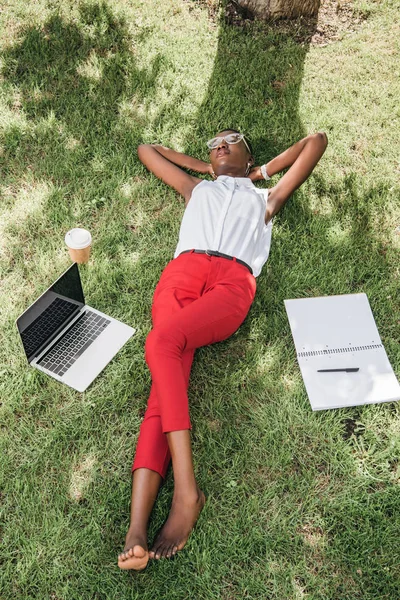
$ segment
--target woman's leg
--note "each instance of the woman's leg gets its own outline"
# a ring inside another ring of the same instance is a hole
[[[158,472],[164,480],[170,461],[170,453],[166,436],[162,429],[159,405],[156,390],[153,382],[151,389],[145,414],[141,425],[132,471],[142,468],[147,468]],[[191,367],[194,355],[194,351],[191,350],[184,353],[182,359],[186,389],[188,387]]]
[[[170,459],[170,453],[167,438],[162,429],[157,396],[154,384],[152,384],[146,411],[141,427],[134,462],[132,468],[133,476],[130,523],[125,542],[124,550],[118,557],[119,568],[126,569],[142,570],[148,563],[147,530],[148,521],[161,483],[165,477]],[[179,283],[163,276],[171,270],[169,263],[160,281],[167,279],[168,285],[158,302],[159,294],[155,293],[152,310],[153,327],[197,298],[201,292],[201,286],[199,281],[190,291],[186,288],[180,290],[174,286]],[[186,351],[183,356],[182,362],[186,385],[188,387],[194,351]]]
[[[167,521],[151,548],[150,557],[168,557],[184,546],[204,504],[204,495],[199,489],[194,477],[189,431],[190,425],[187,394],[182,363],[184,353],[195,348],[226,339],[238,328],[244,319],[254,297],[255,289],[255,280],[242,266],[229,263],[223,259],[217,259],[222,262],[204,263],[208,270],[207,285],[202,296],[156,326],[148,336],[146,344],[146,357],[157,392],[163,430],[167,437],[172,459],[175,487],[171,511]]]
[[[149,556],[157,559],[170,557],[183,548],[194,526],[205,503],[205,496],[198,486],[194,474],[190,434],[189,430],[173,431],[166,434],[169,444],[174,472],[174,494],[170,513],[167,521],[153,543]]]
[[[118,566],[122,569],[142,570],[146,567],[149,557],[147,542],[147,530],[149,518],[157,496],[160,485],[165,476],[171,456],[166,435],[162,431],[161,422],[155,388],[152,384],[148,406],[141,428],[133,468],[133,476],[130,519],[130,525],[126,536],[124,550],[118,557]],[[185,375],[185,380],[189,383],[190,370],[194,352],[188,350],[183,358]]]
[[[160,474],[149,469],[143,468],[136,470],[133,477],[132,494],[130,526],[126,537],[125,550],[118,556],[118,566],[122,569],[142,570],[146,567],[149,557],[147,542],[147,530],[148,522],[159,488],[162,479]]]

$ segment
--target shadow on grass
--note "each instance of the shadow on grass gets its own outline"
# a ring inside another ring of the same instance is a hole
[[[0,159],[4,175],[2,183],[8,196],[14,197],[22,186],[30,192],[29,182],[46,181],[49,189],[37,215],[22,215],[10,230],[16,239],[8,248],[8,256],[12,257],[21,253],[21,240],[35,242],[37,246],[53,227],[71,223],[96,221],[96,215],[105,211],[115,197],[115,189],[120,182],[113,174],[129,174],[137,168],[136,149],[141,140],[145,118],[139,114],[138,108],[144,98],[151,98],[156,89],[163,56],[159,54],[145,67],[138,67],[134,51],[135,41],[122,17],[116,17],[106,3],[80,4],[78,22],[65,20],[60,14],[54,14],[41,26],[29,26],[20,33],[21,41],[3,52],[3,75],[5,83],[15,91],[14,100],[22,110],[22,118],[4,129],[1,139],[4,149]],[[127,205],[120,198],[122,211]],[[127,126],[127,121],[133,122],[135,126]],[[131,233],[126,230],[125,239]]]
[[[144,96],[150,96],[157,83],[157,79],[163,57],[158,55],[147,69],[137,68],[133,50],[134,41],[123,18],[114,16],[107,4],[81,4],[79,23],[67,21],[59,15],[53,15],[41,27],[35,26],[24,29],[22,42],[5,51],[3,55],[3,76],[17,87],[22,107],[27,118],[36,122],[53,116],[57,121],[58,129],[54,127],[56,133],[65,126],[68,134],[81,141],[87,152],[85,159],[90,158],[99,147],[105,150],[113,148],[118,140],[110,136],[116,122],[121,118],[119,103],[127,93],[134,95],[138,105]],[[5,142],[8,153],[4,158],[9,160],[15,158],[14,150],[19,147],[22,154],[25,149],[18,138],[13,142],[12,132],[6,132]],[[41,148],[40,138],[35,144],[41,151],[40,157],[53,150],[57,158],[61,147],[53,148],[49,144]],[[138,129],[134,144],[140,142],[140,129]],[[133,118],[140,124],[141,118],[134,113]],[[40,169],[40,160],[34,166]]]

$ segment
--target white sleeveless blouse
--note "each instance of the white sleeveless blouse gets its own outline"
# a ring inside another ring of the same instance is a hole
[[[254,276],[258,276],[268,257],[271,243],[272,221],[265,225],[265,215],[268,196],[268,189],[257,189],[249,178],[238,178],[222,175],[212,182],[204,180],[195,187],[189,202],[184,213],[180,229],[178,244],[174,255],[175,259],[183,250],[197,249],[218,251],[245,261],[252,268]]]

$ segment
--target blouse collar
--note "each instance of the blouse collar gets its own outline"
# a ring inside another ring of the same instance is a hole
[[[242,186],[250,188],[255,188],[254,184],[253,183],[250,178],[246,177],[233,177],[225,175],[221,175],[217,177],[216,181],[224,183],[229,187],[233,186],[236,184],[240,186]]]

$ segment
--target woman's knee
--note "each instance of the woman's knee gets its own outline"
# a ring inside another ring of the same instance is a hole
[[[158,359],[161,355],[176,356],[180,356],[184,350],[185,342],[184,336],[177,330],[161,325],[152,329],[148,335],[145,344],[145,359],[150,368],[154,357]]]

